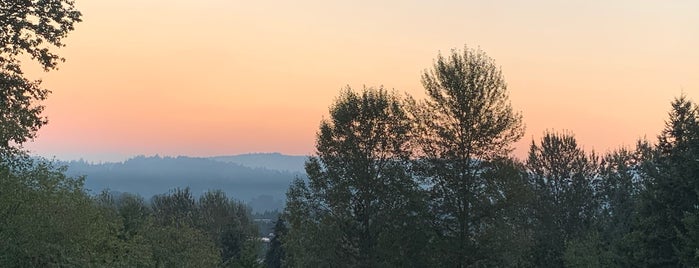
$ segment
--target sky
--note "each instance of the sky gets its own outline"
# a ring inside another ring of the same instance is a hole
[[[30,77],[39,79],[53,92],[44,103],[49,122],[26,147],[36,154],[65,160],[118,161],[134,155],[207,156],[262,152],[308,155],[314,153],[315,135],[321,120],[328,117],[328,108],[343,87],[382,86],[420,98],[425,97],[419,75],[431,66],[437,55],[467,46],[484,50],[503,70],[513,108],[522,112],[527,130],[523,139],[515,145],[514,155],[524,159],[529,145],[546,131],[570,131],[587,151],[605,152],[624,146],[633,146],[638,138],[654,139],[662,129],[673,98],[683,93],[699,102],[699,1],[688,0],[666,1],[535,1],[342,1],[130,0],[110,1],[76,0],[76,6],[85,16],[58,51],[66,60],[57,71],[43,72],[36,65],[26,64]]]

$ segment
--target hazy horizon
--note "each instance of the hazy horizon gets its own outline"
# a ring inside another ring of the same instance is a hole
[[[63,154],[59,155],[53,154],[40,154],[36,152],[30,151],[30,155],[42,157],[48,159],[55,159],[59,161],[85,161],[91,163],[122,162],[126,160],[141,156],[148,157],[152,157],[156,156],[163,157],[174,157],[172,158],[181,157],[204,158],[211,158],[232,156],[261,155],[269,155],[278,154],[284,156],[301,157],[305,157],[310,155],[302,155],[290,154],[279,152],[255,152],[231,154],[213,155],[192,155],[178,154],[168,155],[156,153],[150,154],[140,153],[130,154],[108,153],[86,154]]]

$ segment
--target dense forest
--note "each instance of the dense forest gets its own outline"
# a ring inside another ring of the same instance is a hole
[[[347,88],[330,108],[330,118],[322,122],[316,138],[316,154],[306,163],[307,181],[295,180],[287,194],[287,204],[271,251],[277,255],[270,262],[279,267],[687,267],[699,266],[699,200],[697,196],[699,189],[699,107],[683,95],[673,101],[664,129],[655,141],[639,140],[634,148],[620,148],[602,155],[582,150],[573,133],[549,131],[539,140],[532,141],[527,158],[521,161],[510,156],[512,144],[522,137],[524,126],[521,115],[511,108],[504,78],[492,59],[482,51],[465,48],[437,57],[433,67],[423,73],[422,79],[428,98],[419,100],[379,88],[368,88],[358,91]]]
[[[179,188],[147,198],[135,194],[102,192],[94,195],[85,190],[85,177],[67,175],[65,167],[31,156],[21,145],[34,138],[37,130],[47,123],[41,102],[50,94],[40,83],[25,78],[20,60],[30,58],[50,72],[63,60],[53,52],[81,18],[71,0],[5,1],[0,4],[0,45],[0,192],[0,267],[695,267],[699,265],[699,106],[683,95],[672,102],[664,130],[653,140],[639,140],[634,148],[622,148],[603,154],[582,150],[573,133],[551,131],[531,143],[527,159],[511,157],[512,145],[523,137],[524,117],[509,104],[506,82],[499,67],[483,51],[466,48],[438,56],[433,65],[421,75],[427,98],[421,100],[382,88],[344,89],[330,108],[330,117],[322,121],[316,137],[316,154],[305,163],[306,178],[296,178],[288,189],[286,207],[274,224],[271,241],[263,240],[247,206],[221,191],[212,190],[195,197],[189,188]]]
[[[322,122],[316,138],[316,154],[306,163],[307,181],[296,180],[287,193],[287,203],[270,252],[276,254],[270,262],[277,266],[300,267],[681,267],[699,266],[699,183],[699,107],[684,95],[674,100],[664,129],[655,141],[639,140],[634,148],[620,148],[602,155],[583,150],[572,133],[550,131],[531,143],[527,159],[519,160],[510,156],[511,145],[523,136],[522,116],[510,106],[504,78],[494,61],[481,51],[466,48],[438,56],[433,67],[423,73],[422,79],[428,98],[419,101],[381,88],[368,88],[358,91],[347,88],[330,108],[330,118]]]

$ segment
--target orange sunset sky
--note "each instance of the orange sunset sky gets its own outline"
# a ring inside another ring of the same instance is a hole
[[[538,139],[545,130],[571,130],[585,149],[605,152],[623,145],[633,145],[636,139],[646,136],[653,141],[663,126],[672,99],[683,92],[694,100],[699,100],[699,1],[402,1],[338,1],[134,0],[75,0],[85,19],[66,40],[68,46],[58,51],[68,60],[56,71],[45,73],[32,64],[26,65],[31,78],[42,78],[44,86],[54,91],[44,103],[49,122],[26,147],[36,154],[68,160],[82,158],[92,161],[122,160],[140,154],[207,156],[259,152],[277,152],[300,155],[314,153],[314,140],[318,125],[341,88],[347,85],[357,88],[382,85],[423,98],[420,73],[431,65],[438,52],[466,46],[483,48],[503,69],[514,109],[522,111],[528,132],[516,146],[515,155],[523,158],[532,139]]]

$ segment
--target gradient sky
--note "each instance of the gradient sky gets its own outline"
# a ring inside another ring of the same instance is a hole
[[[45,104],[49,123],[27,147],[39,155],[69,159],[83,158],[94,161],[117,160],[140,154],[208,156],[254,152],[280,152],[288,154],[313,154],[316,128],[341,88],[383,85],[421,98],[424,94],[420,81],[420,73],[431,66],[436,54],[466,45],[483,49],[502,67],[509,88],[512,105],[523,113],[528,131],[514,153],[523,158],[532,139],[538,139],[545,130],[571,130],[585,149],[605,152],[646,136],[653,140],[662,128],[672,99],[683,92],[692,99],[699,100],[699,1],[366,1],[342,1],[128,0],[110,1],[76,0],[76,4],[85,16],[59,52],[68,60],[57,70],[46,74],[29,64],[31,77],[43,79],[45,86],[53,91]]]

